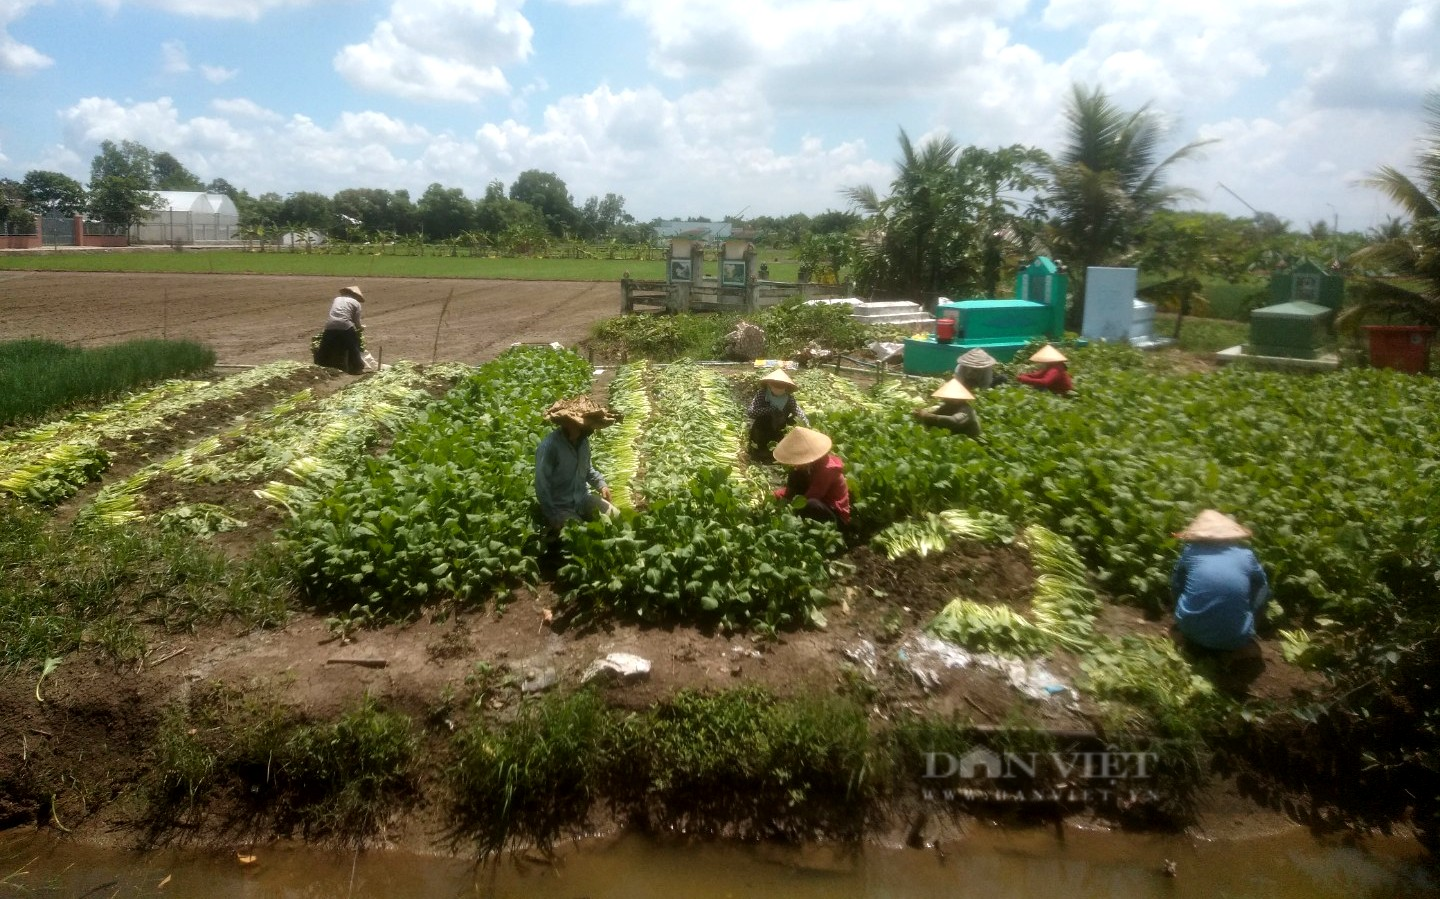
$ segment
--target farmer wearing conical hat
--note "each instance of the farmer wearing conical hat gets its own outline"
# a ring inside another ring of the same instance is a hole
[[[1037,371],[1020,373],[1016,379],[1024,384],[1063,395],[1073,391],[1073,384],[1067,369],[1067,358],[1057,349],[1049,343],[1029,357],[1029,361],[1039,364]]]
[[[601,514],[613,514],[615,510],[610,503],[610,490],[603,477],[592,465],[589,437],[594,431],[616,422],[621,418],[585,395],[556,402],[543,414],[546,420],[558,426],[540,442],[536,452],[535,491],[543,517],[552,529],[559,530],[570,519],[590,520]]]
[[[747,414],[750,420],[749,439],[749,453],[751,461],[762,462],[773,462],[772,447],[797,420],[802,425],[808,425],[808,419],[797,403],[794,396],[796,385],[782,368],[777,368],[761,378],[759,388],[748,407]]]
[[[365,297],[358,286],[351,285],[341,288],[331,303],[327,319],[318,344],[313,351],[313,360],[316,365],[343,370],[352,375],[357,375],[366,371],[360,337],[364,329],[361,320],[361,309]]]
[[[1250,531],[1228,516],[1214,510],[1205,510],[1175,536],[1185,542],[1172,572],[1171,584],[1175,605],[1176,629],[1190,642],[1207,650],[1232,651],[1255,647],[1255,616],[1268,600],[1269,588],[1265,572],[1253,551],[1242,543],[1251,537]]]
[[[960,381],[952,378],[930,395],[940,401],[938,405],[927,409],[914,410],[913,416],[922,423],[931,426],[944,428],[956,433],[979,439],[980,435],[978,416],[971,404],[975,397]]]
[[[1003,375],[997,376],[995,369],[997,360],[982,348],[977,347],[969,350],[960,356],[955,367],[953,377],[964,385],[971,392],[989,388],[1004,381]]]
[[[803,496],[807,503],[797,514],[815,520],[848,523],[850,518],[850,499],[841,459],[831,452],[832,440],[827,435],[803,426],[796,426],[774,446],[774,460],[792,468],[785,487],[774,491],[775,497],[785,500]]]

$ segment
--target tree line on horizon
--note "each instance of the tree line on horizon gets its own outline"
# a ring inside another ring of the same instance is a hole
[[[1368,183],[1394,197],[1411,220],[1393,218],[1369,233],[1337,233],[1322,219],[1299,231],[1272,213],[1258,212],[1247,218],[1176,210],[1177,203],[1196,194],[1169,181],[1175,167],[1201,153],[1207,141],[1192,141],[1162,156],[1169,135],[1162,117],[1147,104],[1132,110],[1119,107],[1101,88],[1074,85],[1066,101],[1066,141],[1057,153],[1021,145],[990,149],[962,145],[944,134],[917,146],[902,128],[895,176],[885,194],[866,184],[843,189],[848,209],[821,214],[724,218],[758,245],[788,250],[807,271],[852,284],[861,294],[932,300],[941,295],[1001,296],[1013,271],[1038,254],[1052,256],[1069,270],[1075,294],[1082,297],[1084,272],[1093,265],[1128,265],[1156,276],[1145,288],[1149,297],[1185,313],[1202,302],[1205,279],[1231,279],[1310,258],[1341,270],[1351,260],[1424,270],[1431,257],[1414,245],[1432,231],[1438,184],[1426,164],[1440,154],[1435,138],[1422,158],[1420,187],[1393,169],[1380,169]],[[223,192],[236,203],[243,232],[261,239],[286,231],[314,230],[331,239],[356,242],[410,240],[533,247],[555,241],[653,243],[661,218],[641,223],[625,210],[625,197],[611,192],[576,204],[564,181],[555,173],[527,169],[509,185],[494,179],[473,201],[460,189],[432,183],[417,201],[404,189],[348,188],[331,196],[309,191],[253,195],[220,177],[205,183],[168,152],[156,152],[135,141],[104,141],[92,163],[88,186],[59,172],[30,171],[20,181],[0,177],[0,224],[34,213],[88,216],[129,227],[160,205],[156,190]],[[1083,308],[1075,303],[1070,324],[1078,327]]]

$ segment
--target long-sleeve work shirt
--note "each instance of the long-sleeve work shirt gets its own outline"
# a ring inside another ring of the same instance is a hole
[[[556,428],[540,442],[536,454],[535,492],[547,523],[557,526],[569,518],[581,517],[591,487],[598,491],[605,489],[606,483],[601,474],[593,467],[588,434],[572,444],[561,428]]]
[[[1176,624],[1181,633],[1194,643],[1216,650],[1234,650],[1243,647],[1254,635],[1255,614],[1267,601],[1269,594],[1268,580],[1255,554],[1247,547],[1232,543],[1187,542],[1172,571],[1171,585],[1175,603]]]

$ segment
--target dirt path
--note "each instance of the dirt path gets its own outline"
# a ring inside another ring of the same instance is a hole
[[[190,338],[214,347],[221,363],[254,364],[283,359],[309,360],[309,339],[322,327],[330,300],[343,282],[334,278],[303,276],[0,272],[0,340],[41,337],[86,345],[149,337]],[[620,287],[612,282],[548,282],[357,278],[366,296],[365,315],[368,348],[388,362],[403,359],[428,362],[438,350],[438,361],[480,362],[492,358],[512,343],[557,341],[570,345],[586,336],[594,322],[619,313]],[[454,291],[436,348],[436,327],[445,299]]]

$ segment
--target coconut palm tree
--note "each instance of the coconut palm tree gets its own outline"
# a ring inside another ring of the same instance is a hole
[[[902,129],[899,139],[901,154],[889,196],[883,198],[870,186],[852,187],[843,193],[868,218],[868,234],[856,245],[851,269],[861,289],[886,291],[928,302],[944,291],[994,291],[1003,261],[1032,229],[1023,224],[1029,213],[1021,210],[1021,201],[1038,187],[1037,172],[1048,159],[1040,150],[1018,146],[992,151],[960,146],[949,135],[933,137],[917,148]]]
[[[1117,106],[1101,88],[1089,88],[1074,84],[1066,113],[1068,143],[1052,168],[1048,204],[1054,209],[1052,245],[1069,270],[1076,295],[1068,324],[1077,328],[1083,318],[1084,275],[1086,267],[1118,263],[1136,244],[1148,216],[1194,193],[1165,183],[1168,170],[1176,163],[1195,155],[1208,141],[1193,141],[1160,159],[1160,150],[1168,131],[1160,117],[1148,104],[1130,112]]]
[[[1401,227],[1391,227],[1377,234],[1374,242],[1351,255],[1350,263],[1373,272],[1351,290],[1359,301],[1342,312],[1338,323],[1351,326],[1371,317],[1401,318],[1409,323],[1440,326],[1440,90],[1429,93],[1425,101],[1426,132],[1420,140],[1421,148],[1416,158],[1414,179],[1390,165],[1382,167],[1361,183],[1385,192],[1409,220]]]

